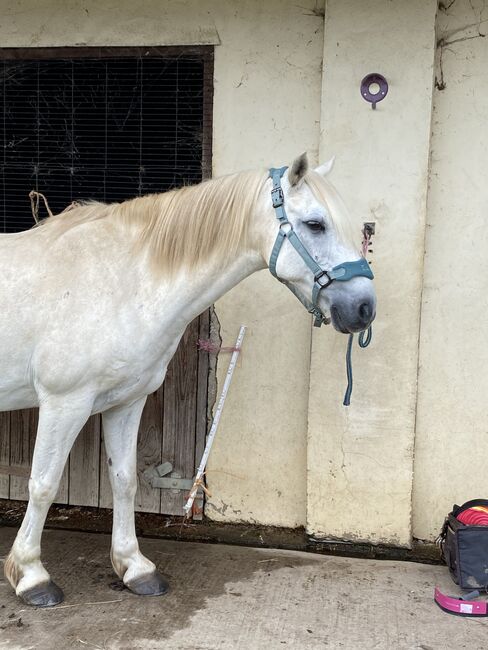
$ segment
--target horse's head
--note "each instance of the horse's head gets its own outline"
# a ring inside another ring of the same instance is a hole
[[[365,330],[375,318],[376,300],[371,271],[360,253],[359,236],[355,243],[345,209],[337,192],[325,178],[332,166],[332,161],[323,165],[312,171],[308,167],[308,162],[305,154],[295,160],[289,169],[271,170],[273,189],[272,196],[267,193],[268,213],[272,219],[272,232],[266,238],[267,258],[271,272],[288,286],[314,315],[318,325],[323,316],[330,314],[335,330],[348,333]]]

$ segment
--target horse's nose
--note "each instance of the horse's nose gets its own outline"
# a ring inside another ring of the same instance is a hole
[[[358,317],[361,324],[365,326],[369,325],[373,319],[374,315],[374,306],[372,301],[364,301],[359,305],[358,312]]]

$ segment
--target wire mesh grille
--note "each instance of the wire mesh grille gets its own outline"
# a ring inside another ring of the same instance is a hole
[[[0,179],[3,196],[0,201],[0,231],[13,232],[29,228],[34,224],[27,193],[33,189],[45,194],[54,213],[60,212],[74,200],[92,199],[111,202],[153,192],[160,192],[183,184],[199,182],[202,178],[202,144],[204,140],[204,86],[208,81],[203,57],[193,54],[173,56],[130,57],[90,59],[10,60],[1,61],[0,98]]]

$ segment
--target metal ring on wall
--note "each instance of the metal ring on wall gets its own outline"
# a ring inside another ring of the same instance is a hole
[[[372,108],[376,110],[376,104],[384,99],[388,92],[388,84],[384,76],[378,73],[370,73],[364,77],[361,83],[360,90],[361,94],[364,99],[372,104]],[[371,90],[371,86],[375,84],[379,87],[378,91],[374,94]]]

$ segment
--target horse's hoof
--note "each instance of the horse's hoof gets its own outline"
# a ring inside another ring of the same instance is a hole
[[[134,593],[138,595],[151,596],[158,596],[166,594],[169,589],[169,583],[157,572],[153,572],[153,573],[134,579],[127,583],[126,586]]]
[[[26,604],[39,607],[51,607],[60,604],[64,599],[64,595],[62,590],[51,580],[49,582],[41,583],[27,590],[19,595]]]

